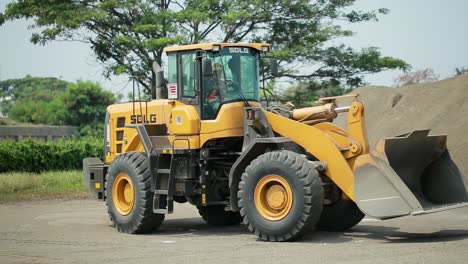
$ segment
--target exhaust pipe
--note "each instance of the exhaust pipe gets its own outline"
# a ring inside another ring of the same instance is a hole
[[[429,130],[422,130],[399,136],[385,139],[380,141],[375,150],[368,154],[363,155],[357,158],[354,166],[355,178],[355,195],[356,201],[361,210],[371,216],[381,219],[385,219],[408,215],[419,215],[468,206],[468,186],[462,174],[451,158],[446,146],[446,136],[428,136]]]

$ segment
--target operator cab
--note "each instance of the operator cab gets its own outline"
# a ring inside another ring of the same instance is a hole
[[[194,105],[199,113],[202,120],[215,119],[220,108],[225,104],[233,102],[244,102],[253,101],[258,102],[260,98],[259,91],[259,61],[262,52],[269,52],[271,48],[270,44],[258,43],[249,44],[235,43],[213,43],[209,44],[199,44],[164,48],[168,58],[167,94],[169,99],[176,99],[186,104]]]

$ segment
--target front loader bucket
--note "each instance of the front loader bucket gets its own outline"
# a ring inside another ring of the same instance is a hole
[[[356,160],[354,169],[355,175],[355,198],[360,209],[368,215],[380,219],[385,219],[408,215],[414,215],[430,213],[457,208],[468,205],[467,185],[462,174],[451,159],[446,147],[446,136],[428,136],[429,130],[423,130],[400,136],[381,140],[373,152],[359,156]]]

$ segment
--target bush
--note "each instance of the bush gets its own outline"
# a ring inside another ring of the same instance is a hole
[[[20,171],[27,172],[40,172],[52,170],[61,170],[80,169],[82,166],[82,160],[86,157],[102,157],[103,140],[98,138],[84,138],[73,140],[64,140],[56,142],[39,142],[28,139],[18,142],[0,142],[0,172]]]

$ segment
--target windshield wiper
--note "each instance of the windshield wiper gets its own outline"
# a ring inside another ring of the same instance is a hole
[[[244,103],[246,107],[250,107],[251,106],[250,104],[243,94],[241,88],[237,86],[238,85],[231,80],[228,80],[232,83],[232,87],[233,87],[235,92],[237,93]],[[226,92],[228,92],[228,81],[226,77],[225,68],[222,58],[220,61],[223,68],[223,74],[224,82],[226,85]]]

